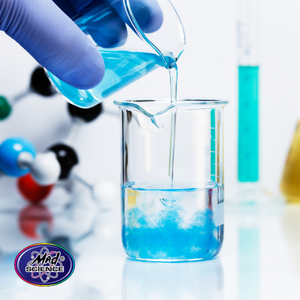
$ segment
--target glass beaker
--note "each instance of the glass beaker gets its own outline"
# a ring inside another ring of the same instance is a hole
[[[223,111],[227,101],[191,100],[179,100],[170,104],[169,100],[134,100],[130,101],[114,102],[120,108],[122,127],[122,174],[121,178],[123,222],[122,235],[123,245],[128,256],[140,260],[169,261],[180,261],[210,259],[218,254],[222,245],[224,229],[223,206],[224,199],[223,186]],[[175,134],[172,120],[176,116]]]
[[[100,84],[93,88],[88,90],[77,89],[69,85],[58,78],[51,73],[47,72],[50,80],[56,88],[68,101],[77,106],[88,108],[97,104],[107,97],[118,91],[129,84],[147,74],[158,67],[162,66],[168,69],[172,68],[183,51],[185,46],[185,33],[180,19],[175,9],[169,0],[102,0],[95,3],[73,18],[74,22],[78,25],[80,29],[92,39],[97,46],[103,58],[105,66],[105,72],[104,77]]]

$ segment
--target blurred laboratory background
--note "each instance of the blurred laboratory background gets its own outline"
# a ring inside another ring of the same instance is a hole
[[[15,184],[16,178],[0,177],[0,209],[1,239],[6,246],[0,245],[0,258],[3,269],[8,264],[13,264],[14,257],[22,248],[39,240],[41,236],[49,242],[62,242],[65,247],[74,249],[80,273],[74,274],[74,280],[57,289],[62,292],[60,299],[75,299],[88,295],[85,299],[169,299],[163,295],[172,295],[173,299],[200,299],[201,292],[204,299],[280,299],[288,295],[290,299],[299,299],[299,249],[300,207],[294,206],[284,207],[285,197],[282,193],[280,186],[287,158],[300,117],[300,32],[300,1],[260,0],[259,5],[258,25],[259,103],[259,184],[274,206],[262,207],[255,205],[226,208],[224,246],[219,258],[187,267],[183,264],[174,264],[171,268],[164,265],[148,265],[146,274],[152,278],[138,276],[145,268],[138,262],[127,260],[120,243],[120,212],[121,136],[119,111],[112,101],[121,100],[169,98],[169,75],[166,69],[159,68],[121,90],[103,101],[101,114],[94,121],[85,123],[78,132],[74,145],[80,161],[77,168],[82,185],[78,187],[68,186],[64,189],[57,188],[45,201],[43,206],[26,206]],[[172,0],[184,26],[187,41],[185,50],[178,61],[178,99],[212,99],[229,101],[224,114],[224,197],[226,203],[228,195],[235,195],[238,185],[238,5],[238,1]],[[0,143],[14,135],[30,139],[39,153],[67,138],[74,125],[66,100],[61,95],[43,96],[36,93],[29,94],[13,104],[10,116],[0,121]],[[10,100],[28,91],[32,74],[38,65],[36,61],[12,39],[0,31],[0,95]],[[12,271],[6,279],[7,283],[31,296],[38,295],[37,290],[27,289],[16,279]],[[90,249],[97,249],[100,258],[96,265],[100,273],[96,272],[90,259],[98,256]],[[102,213],[110,209],[112,217],[94,213],[95,204],[99,206]],[[9,290],[5,299],[20,299],[21,295]],[[172,278],[163,286],[160,280],[150,281],[157,278]],[[172,294],[176,286],[181,288],[178,298]],[[98,202],[88,198],[96,193],[100,194]],[[8,216],[6,212],[13,208],[21,210]],[[185,279],[192,273],[198,281]],[[52,297],[55,293],[51,291],[44,297]],[[174,273],[182,275],[176,279],[172,277]],[[80,217],[84,212],[87,216],[84,221]],[[60,205],[69,205],[67,215],[65,208]],[[143,298],[146,292],[151,296]],[[72,191],[71,196],[65,190]],[[134,285],[140,288],[134,291]],[[8,232],[15,232],[13,237]],[[93,190],[98,185],[97,191]]]
[[[282,2],[265,0],[260,2],[259,21],[260,104],[259,108],[260,126],[259,130],[260,142],[260,182],[263,187],[273,193],[278,194],[283,168],[299,117],[300,99],[299,81],[300,77],[300,62],[298,55],[300,43],[297,37],[300,30],[297,12],[300,5],[297,1]],[[230,101],[225,113],[225,188],[227,193],[234,189],[237,181],[237,138],[238,70],[237,25],[238,8],[237,1],[203,1],[189,0],[185,2],[174,0],[173,3],[184,24],[187,42],[186,48],[178,62],[179,73],[178,98],[215,99]],[[1,121],[0,140],[17,135],[30,139],[40,151],[60,140],[66,135],[71,122],[67,112],[66,101],[59,95],[46,98],[32,93],[15,106],[11,115],[8,119]],[[100,118],[89,124],[81,131],[76,147],[82,162],[82,170],[89,179],[108,179],[118,184],[120,173],[119,119],[115,114],[103,114]],[[34,59],[15,42],[0,31],[1,44],[0,51],[1,70],[0,94],[9,99],[28,90],[31,74],[37,65]],[[112,102],[119,99],[160,98],[169,97],[168,71],[160,68],[128,86],[104,101],[103,106],[110,112],[119,112]]]

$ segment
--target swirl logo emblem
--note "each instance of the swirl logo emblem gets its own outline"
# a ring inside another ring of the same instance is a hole
[[[20,278],[30,284],[40,286],[52,286],[63,282],[71,276],[74,270],[75,264],[73,256],[64,247],[49,243],[38,243],[25,248],[19,252],[15,260],[15,270]]]

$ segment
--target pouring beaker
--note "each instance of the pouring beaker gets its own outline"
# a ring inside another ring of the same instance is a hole
[[[170,105],[168,100],[135,100],[130,101],[114,102],[120,108],[122,127],[122,138],[121,142],[122,156],[122,173],[121,177],[123,222],[122,229],[122,235],[123,245],[128,256],[140,260],[169,261],[180,261],[210,259],[218,254],[222,246],[224,229],[223,206],[224,197],[223,188],[224,183],[223,168],[223,111],[227,101],[191,100],[178,100]],[[174,142],[170,141],[174,112],[176,116],[176,134]],[[170,176],[170,154],[172,146],[174,155],[173,176]]]
[[[91,6],[86,8],[83,12],[75,16],[73,19],[80,29],[88,35],[96,44],[103,58],[105,66],[105,74],[103,80],[94,88],[87,90],[78,89],[71,86],[64,82],[48,71],[48,75],[50,80],[57,90],[71,103],[77,106],[88,108],[97,104],[107,97],[157,68],[157,67],[162,66],[168,69],[172,68],[183,51],[185,46],[185,33],[180,19],[170,0],[102,0]]]

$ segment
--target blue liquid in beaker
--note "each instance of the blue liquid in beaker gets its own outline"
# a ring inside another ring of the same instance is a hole
[[[141,188],[136,186],[122,187],[124,220],[122,233],[123,243],[125,249],[129,257],[137,259],[154,260],[172,260],[176,261],[187,260],[210,259],[219,253],[222,244],[224,224],[216,225],[216,217],[215,212],[212,207],[212,202],[223,204],[223,186],[219,186],[204,188],[180,189],[161,189]]]
[[[131,83],[147,74],[155,69],[159,66],[165,67],[165,63],[161,57],[156,54],[141,52],[117,51],[101,50],[101,54],[104,60],[105,66],[105,74],[103,79],[99,85],[92,89],[87,90],[83,90],[75,88],[62,81],[52,74],[53,73],[48,72],[50,78],[63,96],[74,103],[76,105],[83,107],[90,107],[98,103],[103,101],[103,99],[118,91]],[[166,56],[167,65],[171,65],[174,60],[170,55],[170,57]]]
[[[258,91],[259,85],[259,66],[239,66],[238,73],[239,71],[239,87],[238,130],[238,180],[241,182],[256,182],[259,178],[259,117],[258,113],[259,97]]]

